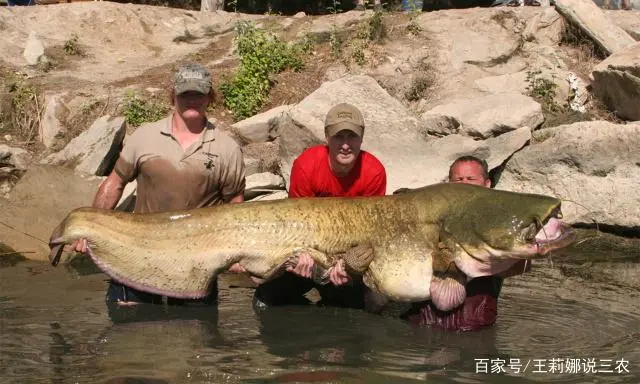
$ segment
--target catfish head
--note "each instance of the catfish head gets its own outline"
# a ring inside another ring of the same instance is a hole
[[[556,198],[543,195],[519,193],[492,189],[465,184],[458,184],[461,199],[452,199],[449,210],[441,219],[441,241],[454,252],[454,261],[460,270],[471,277],[496,274],[508,269],[520,260],[539,258],[543,257],[553,250],[569,246],[575,239],[575,234],[568,225],[562,222],[561,201]]]

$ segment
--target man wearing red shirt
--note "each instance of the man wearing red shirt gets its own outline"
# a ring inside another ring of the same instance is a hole
[[[381,162],[374,156],[368,152],[361,150],[365,126],[362,114],[355,106],[346,103],[342,103],[335,106],[327,113],[325,121],[325,135],[327,144],[314,146],[305,150],[293,163],[290,179],[289,198],[308,197],[332,197],[383,196],[386,192],[386,171]],[[271,305],[302,304],[309,302],[303,295],[314,287],[318,290],[322,300],[317,304],[356,308],[364,308],[364,296],[366,288],[360,278],[351,279],[345,272],[342,259],[330,271],[329,277],[332,284],[322,285],[316,284],[310,279],[314,263],[313,259],[305,253],[300,253],[297,266],[288,268],[288,273],[274,280],[264,283],[257,288],[254,297],[254,305],[261,309]]]

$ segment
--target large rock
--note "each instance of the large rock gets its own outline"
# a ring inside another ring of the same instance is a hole
[[[26,170],[27,166],[31,159],[31,155],[25,150],[21,148],[10,147],[4,144],[0,144],[0,166],[4,167],[8,166],[20,170]]]
[[[610,20],[623,29],[637,41],[640,41],[640,19],[637,12],[621,12],[618,10],[602,10]],[[635,0],[635,9],[640,11],[640,1]]]
[[[583,31],[607,54],[613,54],[635,43],[634,39],[620,27],[610,20],[592,0],[555,0],[555,7],[558,12]]]
[[[42,121],[39,127],[39,136],[41,141],[47,148],[51,148],[56,144],[58,140],[62,138],[66,129],[60,120],[60,116],[69,111],[62,101],[62,94],[45,94],[45,109],[43,114]]]
[[[562,37],[562,33],[563,27],[562,22],[562,18],[553,7],[544,7],[531,18],[526,21],[525,29],[522,33],[522,37],[527,41],[536,41],[545,44],[553,45],[559,43]]]
[[[9,193],[14,185],[25,172],[31,160],[31,156],[29,152],[21,148],[10,147],[6,145],[0,144],[0,195],[5,195]]]
[[[531,98],[516,92],[494,94],[474,99],[459,99],[447,104],[438,106],[423,114],[423,118],[438,115],[450,116],[460,123],[459,133],[478,138],[487,138],[525,126],[535,129],[545,121],[540,104]]]
[[[315,91],[290,110],[289,115],[292,120],[288,132],[279,131],[285,143],[281,142],[282,171],[288,186],[288,177],[293,160],[307,145],[300,145],[301,139],[307,144],[320,143],[325,139],[324,130],[324,119],[329,109],[335,105],[347,101],[360,109],[364,117],[366,126],[364,136],[363,149],[372,152],[386,166],[388,177],[388,191],[401,186],[423,184],[428,172],[422,161],[427,143],[420,134],[420,121],[415,117],[397,100],[392,97],[371,77],[349,75],[335,81],[324,83]],[[292,151],[291,145],[296,146]]]
[[[70,141],[69,143],[62,151],[52,154],[41,161],[41,163],[57,165],[66,164],[74,164],[76,170],[89,174],[100,176],[107,176],[115,163],[122,147],[122,143],[126,132],[123,117],[117,117],[112,119],[108,114],[96,120],[89,129]]]
[[[608,108],[614,111],[619,117],[630,120],[640,120],[640,43],[637,43],[629,48],[614,54],[599,64],[594,70],[592,74],[594,81],[592,85],[595,94],[606,104]]]
[[[306,148],[312,145],[324,142],[324,119],[327,111],[334,105],[347,100],[359,108],[364,115],[366,127],[364,137],[363,148],[378,157],[387,170],[387,195],[400,188],[414,188],[441,181],[446,178],[450,164],[458,156],[472,154],[489,159],[491,167],[496,167],[527,143],[530,137],[530,129],[526,127],[482,142],[467,136],[451,135],[436,139],[426,134],[435,125],[414,117],[395,99],[390,96],[372,79],[366,76],[348,76],[335,81],[324,83],[321,87],[293,108],[286,117],[279,122],[279,139],[281,158],[281,171],[288,185],[291,166],[294,159]]]
[[[4,227],[1,231],[0,240],[17,251],[23,252],[27,258],[46,260],[49,251],[48,240],[53,230],[72,209],[85,206],[91,206],[94,197],[101,180],[99,177],[83,175],[64,167],[37,164],[30,167],[13,189],[8,200],[0,198],[0,221],[9,225],[14,229]]]
[[[640,177],[640,124],[636,123],[620,125],[602,121],[582,122],[545,129],[534,133],[535,143],[518,152],[508,161],[497,185],[498,189],[553,195],[563,200],[563,213],[566,220],[571,223],[597,223],[617,226],[632,227],[640,227],[640,194],[637,181]]]
[[[271,194],[275,192],[285,190],[285,185],[282,176],[266,172],[258,173],[247,176],[246,181],[246,186],[244,196],[245,200],[251,200],[262,195]]]
[[[31,31],[28,36],[23,53],[24,57],[28,65],[36,65],[40,61],[44,54],[44,46],[38,37],[35,31]]]
[[[526,145],[531,140],[531,129],[528,127],[521,128],[483,141],[475,140],[467,136],[456,134],[450,135],[433,141],[428,144],[425,158],[422,160],[424,164],[429,164],[429,170],[430,176],[426,181],[424,185],[441,182],[446,182],[448,179],[448,173],[450,165],[460,156],[471,155],[486,160],[490,171],[499,167],[511,156]]]
[[[293,107],[289,105],[283,105],[260,114],[251,117],[236,123],[231,126],[233,133],[241,140],[245,143],[252,143],[270,141],[275,138],[273,132],[277,127],[277,122],[280,117]]]

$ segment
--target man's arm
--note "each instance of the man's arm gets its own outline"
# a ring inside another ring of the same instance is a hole
[[[113,170],[110,175],[101,183],[95,196],[91,207],[101,209],[114,209],[122,195],[124,188],[127,183]],[[88,249],[88,245],[86,239],[81,239],[74,241],[71,245],[72,249],[78,252],[86,253]]]
[[[94,208],[107,209],[114,209],[122,196],[123,190],[127,183],[113,170],[108,177],[100,185],[96,194],[92,205]]]
[[[314,197],[315,195],[313,191],[311,180],[301,165],[298,159],[296,159],[293,164],[291,171],[290,177],[288,197],[290,198],[305,197]]]

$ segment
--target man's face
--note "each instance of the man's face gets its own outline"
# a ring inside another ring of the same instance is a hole
[[[483,170],[481,165],[474,161],[463,161],[455,164],[452,168],[450,174],[450,182],[457,183],[462,183],[473,184],[487,187],[491,187],[491,180],[487,178],[486,180],[483,175]]]
[[[352,131],[346,129],[340,131],[333,136],[327,138],[327,139],[331,160],[343,166],[348,166],[354,164],[359,155],[362,142],[362,138]]]
[[[174,102],[177,110],[185,120],[192,119],[200,119],[205,117],[207,107],[210,101],[210,95],[194,91],[188,91],[177,95],[176,94]]]

